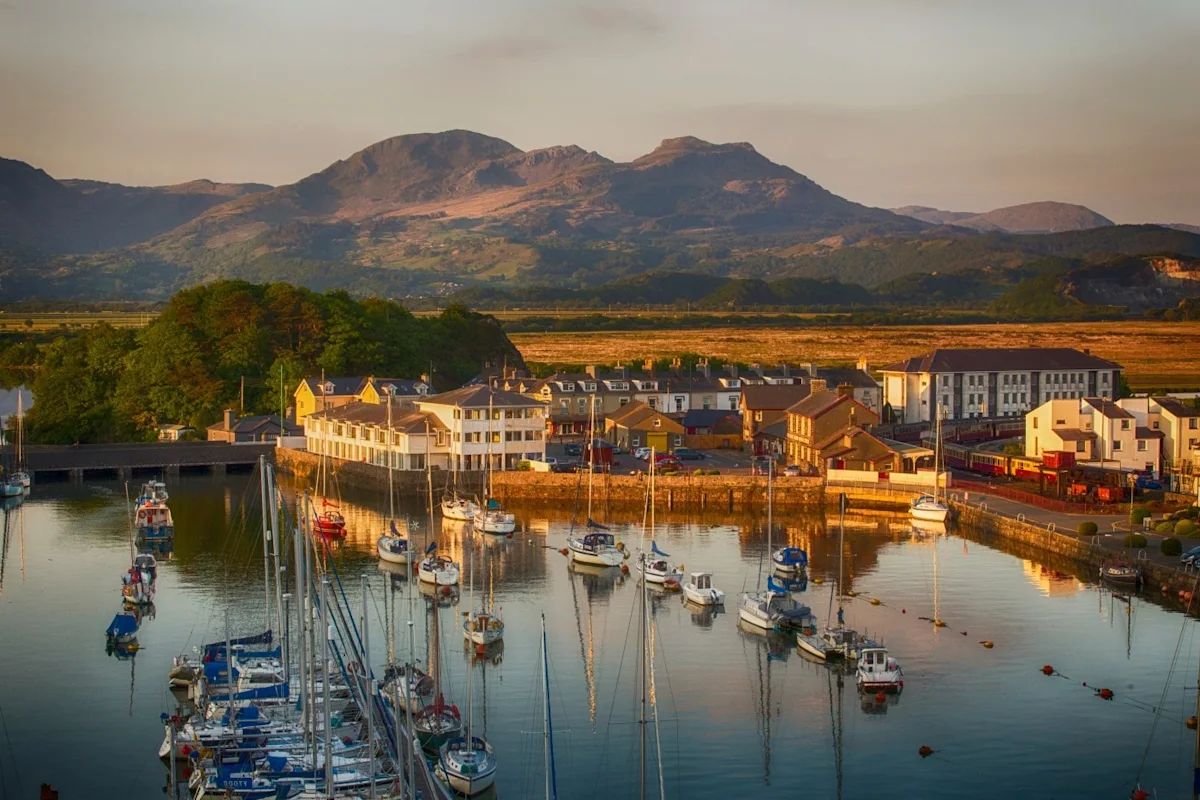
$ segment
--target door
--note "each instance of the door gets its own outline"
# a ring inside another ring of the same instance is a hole
[[[662,433],[647,433],[646,440],[646,446],[653,448],[658,452],[663,453],[668,452],[668,434],[664,432]]]

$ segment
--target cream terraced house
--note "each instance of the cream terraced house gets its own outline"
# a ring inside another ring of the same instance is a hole
[[[1083,351],[1067,348],[980,348],[976,349],[939,349],[883,368],[883,399],[900,423],[935,422],[939,403],[945,410],[945,419],[990,418],[1020,416],[1050,400],[1096,398],[1112,400],[1116,398],[1122,367]]]
[[[490,453],[493,470],[515,469],[519,461],[544,458],[545,405],[520,395],[479,385],[418,399],[416,409],[393,407],[389,423],[387,404],[354,402],[308,415],[304,422],[307,451],[337,459],[387,466],[389,455],[396,470],[424,470],[427,462],[432,469],[484,470]]]
[[[1164,435],[1159,412],[1152,408],[1147,398],[1130,398],[1117,402],[1101,398],[1051,399],[1025,415],[1025,456],[1041,458],[1046,451],[1066,451],[1074,454],[1076,462],[1106,468],[1159,474],[1161,467],[1161,452]]]

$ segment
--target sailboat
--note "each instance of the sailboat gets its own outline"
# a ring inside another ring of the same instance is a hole
[[[606,527],[593,521],[592,516],[592,509],[594,462],[594,448],[589,448],[589,460],[587,502],[587,511],[584,534],[578,535],[568,534],[567,547],[567,554],[572,564],[583,564],[602,567],[613,567],[621,565],[628,555],[617,543],[613,534],[609,532]],[[594,429],[594,419],[595,403],[592,402],[592,425]],[[594,430],[590,431],[591,441],[595,441]],[[572,518],[572,531],[575,524]]]
[[[419,562],[418,575],[420,581],[435,584],[439,586],[453,586],[459,582],[460,572],[458,564],[450,557],[437,554],[437,542],[430,542],[427,548],[425,557]]]
[[[438,607],[436,601],[432,606],[432,616],[431,627],[432,641],[430,662],[434,681],[434,700],[413,714],[413,729],[424,748],[431,753],[437,753],[443,744],[458,736],[462,730],[461,713],[457,706],[446,702],[441,688],[440,627]]]
[[[640,712],[639,727],[640,731],[639,764],[639,793],[642,798],[646,798],[646,748],[648,723],[653,722],[657,755],[656,761],[659,796],[665,800],[665,788],[654,676],[653,614],[649,596],[649,580],[642,580],[640,598],[639,672],[638,681],[640,691],[639,704]],[[653,465],[650,480],[647,485],[649,512],[648,519],[644,517],[639,548],[643,553],[648,521],[653,527],[655,499],[653,485]],[[647,703],[651,706],[652,720],[647,719]],[[649,464],[654,465],[655,459],[652,452]]]
[[[512,533],[515,529],[515,515],[504,511],[497,500],[491,496],[492,486],[492,452],[491,447],[492,439],[491,422],[494,414],[492,399],[489,395],[487,436],[488,444],[486,457],[485,488],[485,507],[476,510],[473,520],[474,529],[479,532],[504,535]],[[500,440],[503,441],[503,429],[500,433]]]
[[[502,640],[504,632],[504,623],[500,615],[494,612],[489,601],[487,607],[476,610],[472,607],[462,624],[463,634],[466,639],[477,647],[483,648]],[[474,591],[474,572],[475,556],[472,552],[470,586],[471,604],[473,607]],[[492,592],[489,585],[489,598]],[[489,584],[491,579],[489,569]]]
[[[497,763],[493,749],[486,739],[486,735],[476,736],[473,731],[473,673],[474,661],[472,658],[467,669],[467,690],[468,696],[465,735],[451,739],[439,748],[438,773],[455,791],[470,797],[481,793],[491,787],[494,782]]]
[[[14,446],[14,455],[13,472],[8,476],[7,484],[14,485],[23,491],[31,487],[31,475],[26,471],[23,432],[23,421],[22,392],[17,390],[17,413],[16,440]]]
[[[673,581],[677,586],[683,575],[683,567],[673,565],[668,560],[670,555],[657,548],[656,542],[652,540],[651,552],[647,554],[640,554],[638,559],[641,570],[646,581],[657,584],[668,585]],[[653,467],[650,468],[653,474]],[[653,482],[653,475],[650,481]]]
[[[453,487],[450,491],[444,491],[440,506],[441,513],[444,519],[463,522],[472,522],[478,512],[479,508],[477,504],[471,500],[460,496],[458,488],[458,478],[459,456],[451,452],[451,464]],[[461,431],[456,431],[453,436],[461,436]]]
[[[393,458],[392,445],[393,439],[391,394],[388,398],[387,415],[388,438],[386,452],[388,467],[389,528],[385,530],[377,540],[377,551],[382,560],[392,563],[410,563],[414,555],[408,539],[400,535],[395,523],[394,499]],[[428,427],[426,433],[426,443],[428,443]],[[426,452],[426,461],[428,467],[428,452]]]
[[[766,586],[762,591],[743,593],[738,606],[739,618],[749,624],[765,630],[780,628],[798,628],[812,621],[811,609],[792,598],[785,587],[777,583],[768,575]],[[774,463],[770,462],[768,469],[768,518],[766,552],[770,553],[773,528],[773,485]],[[760,555],[759,582],[762,578],[762,559]]]
[[[942,422],[944,414],[944,409],[939,402],[937,416],[934,467],[934,487],[932,495],[924,494],[914,499],[910,507],[910,517],[915,520],[938,522],[944,522],[949,514],[949,506],[943,501],[939,499],[940,485],[942,481]]]
[[[847,503],[845,494],[841,494],[839,498],[838,578],[834,589],[830,594],[829,610],[825,626],[818,632],[810,628],[804,629],[797,633],[797,644],[801,650],[823,661],[832,658],[857,659],[860,642],[858,633],[844,626],[843,619],[843,611],[839,606],[837,626],[832,624],[834,594],[841,594],[844,553],[844,514]]]

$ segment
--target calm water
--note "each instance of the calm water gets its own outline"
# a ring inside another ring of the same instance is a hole
[[[851,518],[846,526],[847,586],[860,596],[845,601],[847,622],[884,638],[904,666],[907,686],[899,699],[882,706],[861,702],[849,677],[840,689],[832,672],[799,656],[793,644],[738,628],[736,595],[755,583],[764,536],[759,520],[659,520],[658,545],[691,569],[709,569],[730,598],[724,614],[691,613],[676,596],[654,595],[656,682],[666,794],[677,797],[1127,797],[1137,775],[1164,798],[1188,793],[1194,736],[1181,722],[1194,712],[1198,646],[1194,626],[1178,612],[1135,598],[1131,606],[1065,573],[1066,564],[1037,564],[957,536],[913,539],[900,519]],[[159,714],[174,709],[165,680],[173,655],[222,636],[226,609],[238,634],[264,625],[256,479],[192,477],[170,484],[177,534],[174,555],[162,561],[155,617],[143,624],[137,658],[121,661],[105,653],[103,630],[119,607],[118,578],[129,558],[123,488],[113,483],[39,485],[30,501],[6,513],[0,618],[1,796],[32,797],[44,780],[68,797],[159,797],[165,771],[154,755],[162,736]],[[570,510],[517,512],[521,528],[512,540],[485,540],[449,527],[437,533],[441,545],[464,561],[464,586],[458,604],[440,609],[443,689],[465,709],[468,674],[474,681],[475,726],[485,729],[500,758],[498,793],[506,798],[538,796],[543,786],[538,615],[545,611],[550,643],[559,789],[562,798],[637,796],[637,582],[605,575],[571,573],[562,554]],[[368,574],[376,664],[386,657],[385,598],[394,590],[402,621],[408,617],[408,589],[380,570],[372,553],[383,499],[366,496],[344,501],[352,535],[336,556],[354,608],[360,608],[359,574]],[[477,595],[490,588],[508,626],[502,657],[470,668],[455,615],[467,607],[470,554],[475,553]],[[836,526],[816,517],[779,520],[783,538],[810,551],[813,580],[801,596],[823,617],[836,564]],[[417,593],[416,649],[425,661],[432,645],[427,601]],[[629,520],[615,520],[619,538],[636,547],[637,534]],[[1164,709],[1143,767],[1142,759],[1166,685]],[[920,619],[934,613],[936,560],[940,630]],[[1097,698],[1083,683],[1116,691],[1112,703]],[[1071,679],[1042,676],[1041,665],[1051,664]],[[938,752],[923,761],[916,752],[923,744]],[[655,748],[651,737],[648,771],[654,776]],[[407,631],[396,646],[407,651]]]

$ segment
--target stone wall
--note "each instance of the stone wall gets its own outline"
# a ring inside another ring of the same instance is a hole
[[[366,489],[373,489],[386,492],[388,484],[388,471],[385,467],[372,464],[334,459],[328,461],[331,474],[338,483]],[[279,470],[291,474],[304,484],[314,485],[320,464],[320,456],[306,451],[279,447],[276,453],[276,465]],[[426,471],[393,470],[392,481],[398,493],[424,493],[427,484]],[[482,492],[483,474],[476,472],[459,472],[458,484],[466,494],[478,494]],[[451,476],[444,471],[435,469],[432,473],[434,491],[440,493]]]

